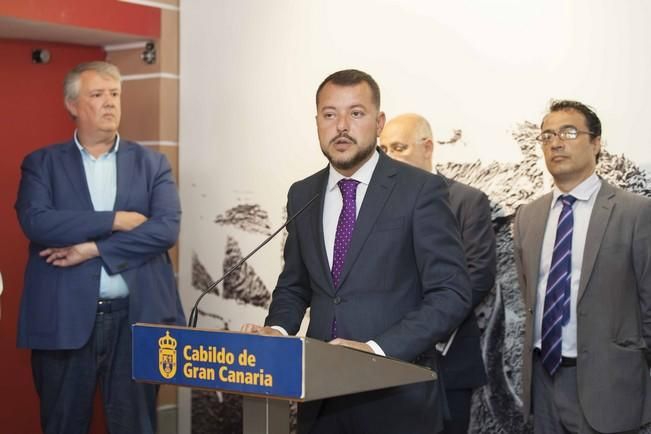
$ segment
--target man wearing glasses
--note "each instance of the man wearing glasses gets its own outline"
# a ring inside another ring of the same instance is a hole
[[[514,229],[516,267],[525,305],[525,337],[523,369],[523,402],[525,413],[533,412],[534,433],[563,433],[638,432],[641,425],[651,421],[651,379],[649,373],[651,338],[651,200],[619,189],[598,178],[595,171],[601,148],[601,121],[590,108],[577,101],[553,101],[548,114],[544,117],[539,137],[547,168],[555,182],[551,192],[517,210]]]

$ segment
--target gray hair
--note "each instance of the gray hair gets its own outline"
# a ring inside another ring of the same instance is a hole
[[[101,75],[107,76],[119,82],[121,81],[121,75],[119,69],[115,65],[102,61],[91,61],[93,62],[81,63],[68,72],[64,80],[63,88],[65,101],[75,101],[79,95],[80,83],[80,77],[83,72],[90,71],[94,71]]]

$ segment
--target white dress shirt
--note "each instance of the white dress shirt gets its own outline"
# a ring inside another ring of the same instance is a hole
[[[569,323],[562,328],[562,356],[576,358],[577,354],[576,343],[577,332],[576,309],[583,257],[589,222],[597,195],[601,187],[601,181],[594,173],[568,193],[577,199],[573,206],[573,221],[571,268],[571,285],[570,318]],[[541,333],[545,296],[555,240],[558,221],[562,208],[562,204],[558,199],[560,195],[565,194],[555,186],[552,191],[552,203],[545,230],[541,254],[535,311],[534,344],[535,348],[541,348]]]
[[[326,251],[330,268],[332,268],[333,257],[336,232],[339,216],[343,207],[343,200],[341,192],[338,186],[338,182],[342,179],[347,178],[338,172],[330,164],[328,181],[325,194],[323,216],[323,233]],[[349,179],[353,179],[359,182],[356,192],[356,218],[359,214],[359,211],[367,190],[371,178],[379,159],[379,152],[374,152],[370,159],[361,166]]]

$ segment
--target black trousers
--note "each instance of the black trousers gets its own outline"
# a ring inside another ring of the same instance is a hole
[[[451,418],[444,421],[444,428],[442,432],[444,434],[467,434],[470,420],[470,412],[473,390],[474,389],[446,389],[446,395],[450,417]]]
[[[434,434],[439,432],[443,425],[444,402],[441,398],[442,389],[437,381],[397,387],[327,399],[322,401],[299,404],[298,410],[299,434],[399,434],[403,433],[416,434]]]

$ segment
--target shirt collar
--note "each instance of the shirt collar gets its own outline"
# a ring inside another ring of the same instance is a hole
[[[553,208],[557,202],[559,196],[566,194],[573,196],[580,201],[588,201],[598,190],[601,184],[602,183],[594,171],[588,178],[583,181],[568,193],[564,193],[559,190],[558,187],[554,186],[552,192],[552,202],[551,207]]]
[[[81,153],[90,156],[90,155],[86,149],[80,144],[78,137],[78,131],[76,128],[73,135],[74,141],[77,147]],[[119,133],[116,132],[116,136],[114,144],[109,151],[101,156],[100,157],[113,153],[117,153],[119,146],[120,138]]]
[[[336,188],[339,181],[344,178],[353,179],[363,184],[369,185],[372,175],[379,160],[379,153],[375,150],[372,155],[351,177],[346,177],[339,173],[330,163],[329,168],[329,177],[326,191],[329,192]]]

